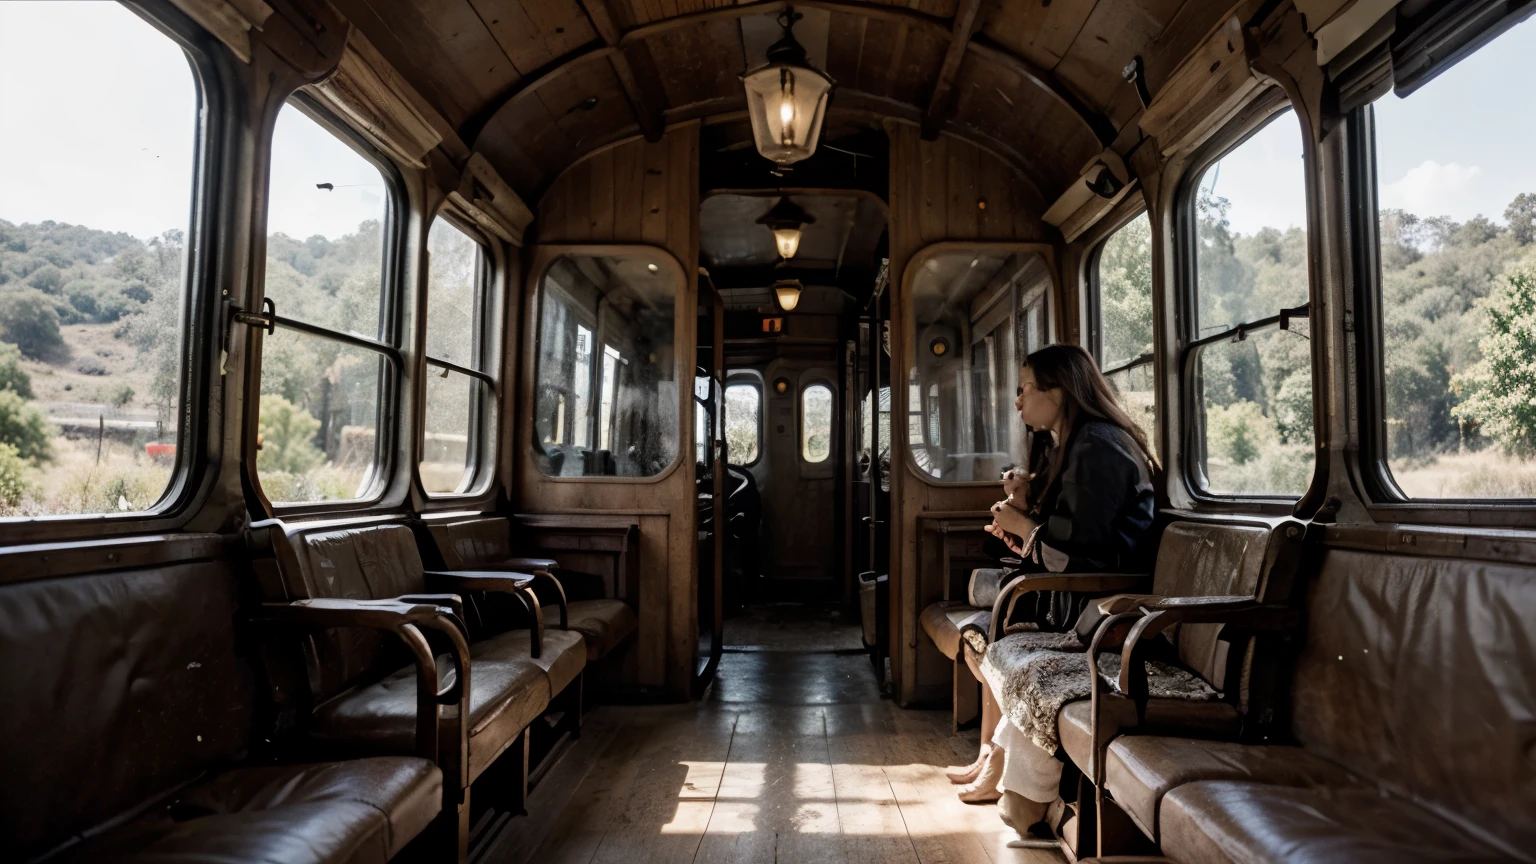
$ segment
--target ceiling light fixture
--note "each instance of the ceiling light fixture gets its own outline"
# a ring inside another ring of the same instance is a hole
[[[814,224],[815,219],[787,197],[782,197],[768,213],[756,220],[760,224],[766,225],[773,233],[778,253],[784,259],[792,258],[797,254],[802,236],[802,225]]]
[[[796,307],[804,286],[798,279],[782,279],[775,282],[772,287],[778,302],[783,311],[791,313]]]
[[[785,35],[768,49],[766,63],[742,75],[756,147],[762,156],[782,166],[806,159],[815,152],[823,123],[827,101],[834,84],[830,77],[809,65],[805,50],[795,38],[792,31],[794,23],[804,17],[788,7],[777,17]]]

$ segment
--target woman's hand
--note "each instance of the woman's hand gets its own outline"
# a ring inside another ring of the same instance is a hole
[[[991,506],[991,511],[995,524],[1003,530],[1024,539],[1037,528],[1039,523],[1025,515],[1006,501],[1001,501]]]
[[[1004,530],[994,521],[983,528],[986,532],[1002,540],[1011,551],[1022,558],[1025,554],[1020,545],[1020,539]]]

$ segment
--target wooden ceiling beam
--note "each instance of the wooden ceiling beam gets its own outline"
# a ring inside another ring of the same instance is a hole
[[[640,83],[629,57],[628,51],[648,51],[644,43],[623,44],[623,35],[606,0],[578,0],[593,27],[609,48],[613,49],[607,57],[624,91],[637,123],[646,139],[652,142],[659,141],[664,133],[664,97],[660,98]]]
[[[973,37],[983,24],[982,0],[960,0],[951,28],[950,41],[921,123],[921,135],[924,140],[936,140],[941,128],[951,114],[954,101],[951,97],[955,80]]]
[[[640,84],[625,49],[644,49],[645,40],[683,27],[776,12],[790,5],[903,25],[939,39],[949,40],[952,48],[957,19],[945,19],[897,7],[830,0],[751,0],[740,5],[721,7],[670,17],[628,30],[621,30],[605,0],[581,0],[603,44],[574,51],[517,85],[480,111],[460,132],[465,141],[473,141],[494,116],[565,72],[565,67],[579,65],[602,57],[611,60],[643,131],[646,127],[642,115],[666,117],[660,100],[650,100],[645,87]],[[1113,124],[1061,83],[1053,74],[991,40],[974,30],[961,47],[983,61],[1003,66],[1028,81],[1068,111],[1105,147],[1113,143],[1117,134]],[[910,105],[898,116],[923,115],[922,110]],[[619,70],[621,62],[631,70],[628,76]],[[962,11],[971,0],[962,0]]]

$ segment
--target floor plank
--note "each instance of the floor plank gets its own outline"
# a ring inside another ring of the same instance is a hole
[[[992,807],[960,804],[942,770],[974,753],[975,739],[951,737],[947,711],[904,710],[881,698],[865,657],[836,650],[818,652],[802,649],[726,653],[717,680],[703,700],[684,706],[603,706],[587,717],[582,738],[534,791],[527,819],[517,819],[485,861],[590,864],[614,862],[785,862],[789,864],[857,864],[861,862],[924,864],[1055,864],[1063,859],[1053,851],[1007,849],[1008,832]],[[842,641],[846,633],[833,633],[828,642]]]

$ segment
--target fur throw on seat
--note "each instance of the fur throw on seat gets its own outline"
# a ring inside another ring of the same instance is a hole
[[[1059,747],[1058,713],[1064,704],[1092,695],[1086,654],[1080,648],[1074,633],[1056,634],[1029,633],[1012,635],[989,646],[981,666],[1006,718],[1046,752],[1054,755]],[[1159,661],[1148,662],[1148,688],[1150,697],[1200,701],[1212,701],[1221,697],[1207,682],[1187,670]],[[1100,653],[1097,670],[1112,692],[1116,692],[1122,659],[1117,652]],[[1061,647],[1046,645],[1047,637],[1056,637]]]

